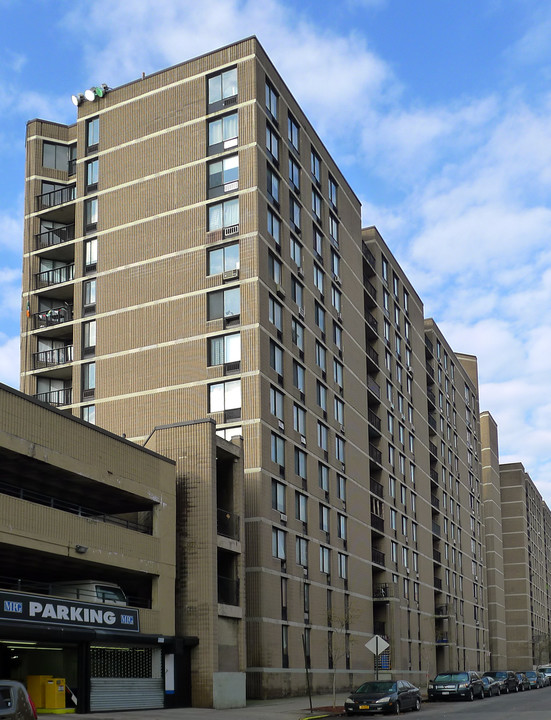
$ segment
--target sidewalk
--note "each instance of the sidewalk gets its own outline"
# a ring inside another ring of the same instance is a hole
[[[47,714],[40,714],[38,719],[53,720],[60,720],[64,717],[68,720],[257,720],[301,720],[307,718],[321,718],[333,715],[332,707],[333,701],[332,695],[320,695],[312,697],[313,710],[310,711],[309,697],[296,697],[267,700],[250,700],[245,708],[228,709],[220,710],[200,708],[188,708],[145,710],[131,710],[101,713],[59,715]],[[336,697],[337,707],[336,715],[341,711],[345,696],[340,693]]]

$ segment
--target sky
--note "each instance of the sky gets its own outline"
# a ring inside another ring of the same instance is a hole
[[[423,300],[426,315],[434,318],[455,351],[478,356],[481,410],[489,410],[499,425],[500,462],[521,462],[551,508],[551,314],[551,132],[551,2],[544,0],[271,0],[0,0],[0,21],[4,30],[0,53],[0,289],[0,381],[18,388],[25,124],[35,117],[71,124],[77,117],[70,95],[102,82],[114,87],[251,35],[257,36],[363,204],[363,225],[376,225]]]

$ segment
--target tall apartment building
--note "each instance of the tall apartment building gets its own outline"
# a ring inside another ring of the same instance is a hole
[[[337,673],[337,686],[348,689],[375,667],[364,643],[377,633],[391,644],[378,666],[423,683],[427,675],[451,666],[486,668],[488,647],[481,523],[477,384],[470,358],[457,359],[434,323],[424,320],[421,301],[374,227],[360,231],[360,203],[257,40],[251,38],[115,89],[89,90],[90,102],[77,95],[78,121],[69,127],[37,119],[28,124],[22,339],[22,390],[141,444],[155,428],[208,417],[223,438],[242,435],[245,479],[247,684],[250,697],[305,691],[304,653],[315,690],[329,689]],[[202,637],[202,604],[194,601],[195,588],[203,583],[200,564],[183,559],[181,633]],[[193,464],[193,450],[182,440],[153,447],[174,457],[184,493]],[[241,547],[228,547],[223,561],[233,581],[241,580]],[[198,481],[184,504],[190,519],[203,487]],[[205,535],[199,544],[208,555],[217,540]],[[217,632],[215,623],[207,623],[205,633]]]

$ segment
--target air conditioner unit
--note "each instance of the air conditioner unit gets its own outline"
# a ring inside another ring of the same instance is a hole
[[[337,318],[341,323],[342,321],[342,315],[339,311],[337,314]]]
[[[341,424],[340,427],[340,432],[343,434],[345,434],[345,426]]]
[[[281,522],[287,522],[287,515],[282,513],[281,512],[280,517]]]
[[[303,435],[301,435],[300,440],[302,445],[306,445],[306,437]]]
[[[302,267],[299,267],[297,272],[299,277],[304,278],[304,271]]]
[[[224,280],[237,279],[239,276],[239,270],[237,269],[231,269],[233,270],[224,271],[223,274],[223,278]]]
[[[304,307],[299,307],[298,313],[300,317],[304,319],[305,315],[305,311]]]
[[[334,274],[333,276],[333,280],[338,284],[341,284],[341,280],[339,276]]]
[[[285,297],[285,291],[282,285],[278,284],[276,286],[276,291],[279,296],[283,298]]]
[[[278,424],[280,430],[284,430],[284,423],[281,419],[280,421],[279,419]]]

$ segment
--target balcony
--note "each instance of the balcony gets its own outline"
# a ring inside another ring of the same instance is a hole
[[[371,525],[372,529],[376,530],[382,533],[384,533],[384,519],[373,513],[371,513]]]
[[[429,441],[429,450],[432,455],[434,455],[437,459],[438,453],[437,446],[431,441]]]
[[[376,381],[372,377],[368,375],[367,381],[367,385],[368,389],[379,401],[381,397],[381,391],[380,387]]]
[[[73,345],[69,345],[62,347],[49,349],[33,353],[33,368],[38,369],[55,366],[71,362],[73,361]]]
[[[371,443],[369,443],[369,456],[371,460],[375,463],[380,466],[382,462],[382,455],[380,451]]]
[[[372,410],[368,410],[369,432],[369,436],[371,437],[375,436],[376,437],[380,436],[381,432],[381,421],[379,417]]]
[[[427,396],[430,404],[429,405],[429,411],[434,409],[436,405],[436,400],[434,392],[429,389],[427,391]]]
[[[430,476],[433,482],[437,484],[438,484],[439,480],[439,476],[437,471],[431,468],[430,472]]]
[[[435,495],[431,495],[431,503],[432,507],[438,510],[439,510],[440,506],[439,500]]]
[[[48,209],[76,200],[76,185],[73,184],[37,196],[36,201],[37,211]]]
[[[377,481],[373,479],[370,479],[370,488],[371,492],[381,498],[385,497],[384,496],[384,489],[382,484]]]
[[[71,281],[74,279],[74,263],[65,265],[52,269],[37,273],[35,276],[35,288],[39,289]]]
[[[379,356],[376,350],[372,346],[368,344],[366,350],[368,371],[379,371]]]
[[[72,305],[64,305],[62,306],[56,307],[33,314],[33,329],[40,329],[59,325],[73,320],[73,310]]]
[[[429,375],[430,380],[434,381],[435,377],[435,373],[433,367],[427,362],[426,366],[426,370],[428,377]]]
[[[437,430],[437,424],[436,420],[433,415],[429,414],[428,419],[429,427],[435,434]]]
[[[442,581],[440,578],[434,577],[434,586],[436,590],[442,590]]]
[[[376,301],[377,295],[375,286],[366,278],[364,278],[364,287],[366,292],[365,295],[365,301],[368,307],[376,307]]]
[[[369,312],[365,313],[366,329],[366,333],[369,339],[374,339],[378,338],[378,323],[375,317]]]
[[[63,406],[71,404],[72,400],[72,388],[65,388],[57,390],[53,390],[46,392],[34,394],[36,399],[54,406]]]
[[[432,358],[433,356],[433,345],[430,339],[426,336],[425,339],[426,357],[428,358]]]
[[[368,268],[372,271],[372,274],[375,274],[376,270],[376,259],[374,255],[364,242],[362,248],[363,255],[367,263]]]
[[[217,534],[234,540],[239,540],[240,532],[240,521],[239,516],[226,510],[218,508],[217,511]]]
[[[438,633],[435,638],[436,644],[440,644],[440,645],[449,643],[449,640],[447,634],[439,633]]]
[[[433,522],[432,525],[432,531],[433,535],[435,535],[440,538],[441,536],[441,529],[439,524],[435,522]]]
[[[373,589],[373,600],[386,600],[389,598],[394,596],[393,584],[383,583],[374,584]]]
[[[36,247],[38,250],[58,245],[74,240],[74,233],[75,227],[73,223],[65,226],[44,231],[35,235]]]
[[[385,567],[385,554],[382,552],[374,548],[372,548],[372,562],[375,564]]]
[[[433,560],[438,563],[441,563],[441,552],[435,549],[433,549]]]
[[[229,578],[221,576],[218,576],[218,603],[235,606],[239,606],[239,580]]]

